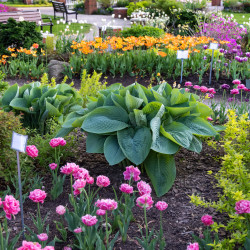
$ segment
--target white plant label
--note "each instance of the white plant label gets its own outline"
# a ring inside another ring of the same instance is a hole
[[[188,50],[178,50],[177,53],[177,59],[188,59]]]
[[[218,49],[218,43],[210,43],[210,45],[209,49],[216,50]]]
[[[17,133],[13,131],[12,136],[11,148],[17,151],[25,153],[26,150],[26,146],[28,137],[27,135],[22,135]]]

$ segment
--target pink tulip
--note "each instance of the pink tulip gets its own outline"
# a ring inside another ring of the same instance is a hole
[[[140,170],[138,168],[131,165],[131,166],[126,167],[126,171],[124,173],[123,171],[124,179],[125,180],[130,180],[132,177],[134,181],[139,181],[140,179],[139,175],[141,174]]]
[[[38,149],[35,147],[37,146],[31,145],[27,146],[26,149],[27,155],[33,158],[36,158],[38,155]]]
[[[3,200],[2,202],[3,206],[3,210],[5,211],[6,217],[7,219],[11,220],[11,215],[17,215],[20,210],[20,205],[19,201],[15,199],[12,195],[7,195],[6,194],[4,202]]]
[[[102,216],[105,215],[106,211],[101,209],[98,209],[96,212],[96,213],[98,216]]]
[[[51,163],[50,165],[49,163],[49,168],[50,166],[51,170],[55,170],[57,168],[57,164],[55,163]]]
[[[60,172],[61,170],[61,173],[68,175],[77,173],[79,169],[79,166],[74,163],[67,163],[65,166],[61,167]]]
[[[110,185],[110,181],[108,177],[101,175],[99,177],[98,175],[96,182],[97,186],[102,187],[106,187]]]
[[[75,231],[73,232],[77,233],[81,233],[82,232],[82,228],[80,227],[77,228],[73,230]]]
[[[237,89],[234,89],[230,90],[230,93],[234,95],[237,94],[239,94],[239,90]]]
[[[139,207],[143,208],[145,207],[148,211],[151,207],[152,208],[154,202],[153,201],[151,195],[147,194],[145,194],[141,196],[136,199],[136,205]]]
[[[42,233],[38,235],[37,236],[40,241],[47,241],[48,239],[48,235],[45,233]]]
[[[236,214],[242,214],[246,213],[249,214],[250,212],[250,201],[248,200],[242,200],[237,202],[236,201],[235,211],[236,209]]]
[[[41,245],[39,243],[35,242],[29,242],[24,240],[23,242],[22,240],[22,246],[17,249],[18,250],[41,250]]]
[[[133,193],[133,187],[128,184],[121,184],[120,188],[121,192],[129,194]]]
[[[35,189],[35,190],[30,192],[29,198],[34,202],[39,203],[44,203],[44,201],[47,195],[45,191],[39,189]]]
[[[155,206],[158,210],[163,211],[167,209],[168,205],[166,202],[162,201],[158,201]]]
[[[215,223],[214,222],[212,219],[212,216],[208,215],[205,215],[201,217],[201,220],[204,225],[209,226]]]
[[[88,214],[82,217],[81,218],[82,222],[87,226],[92,226],[96,224],[98,220],[97,220],[96,216],[92,216]]]
[[[102,200],[97,200],[95,204],[95,206],[96,206],[101,209],[107,211],[107,210],[111,211],[109,210],[113,210],[117,209],[117,202],[115,200],[109,199],[100,199]]]
[[[187,250],[199,250],[199,244],[197,243],[192,243],[194,244],[189,244],[187,248]]]
[[[141,181],[137,183],[137,186],[139,193],[141,196],[145,194],[151,194],[152,190],[150,186],[150,185],[143,181]]]
[[[60,215],[61,215],[65,214],[66,210],[66,208],[64,206],[60,205],[56,207],[56,213]]]
[[[241,81],[237,79],[236,79],[232,81],[232,83],[237,85],[241,84]]]

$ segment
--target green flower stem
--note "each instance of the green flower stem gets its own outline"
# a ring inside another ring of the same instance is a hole
[[[144,206],[144,215],[146,230],[146,239],[148,245],[148,226],[147,219],[146,210],[146,206]]]
[[[87,193],[84,187],[83,190],[83,191],[86,197],[87,203],[87,213],[90,214],[90,207],[89,198]]]
[[[40,207],[39,202],[38,201],[37,206],[38,216],[38,220],[37,223],[38,221],[37,227],[39,235],[41,232],[42,234],[43,228],[41,228],[42,224],[41,218]]]
[[[108,223],[108,214],[107,216],[108,211],[106,210],[105,216],[106,220],[106,245],[108,250],[109,242],[109,238]]]
[[[70,176],[70,180],[71,188],[71,195],[74,196],[73,192],[73,188],[72,184],[73,186],[72,174],[71,172]]]
[[[4,249],[4,241],[3,234],[2,225],[0,222],[0,233],[1,245],[1,249]]]

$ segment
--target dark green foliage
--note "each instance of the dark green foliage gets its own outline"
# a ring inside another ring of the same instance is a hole
[[[134,25],[130,28],[125,29],[121,32],[121,36],[126,38],[127,37],[133,36],[137,37],[144,36],[156,37],[158,38],[164,35],[164,31],[162,29],[149,26],[135,25]]]
[[[40,48],[43,44],[42,43],[42,38],[41,33],[39,33],[36,29],[36,23],[34,22],[26,22],[28,21],[16,22],[14,19],[10,18],[6,24],[0,23],[0,55],[2,54],[6,54],[7,52],[6,50],[9,46],[17,48],[23,47],[24,48],[28,48],[28,49],[33,45],[31,44],[37,43],[41,46],[39,46]]]
[[[183,9],[183,4],[180,2],[175,1],[177,0],[156,0],[156,1],[153,6],[158,9],[161,10],[163,10],[166,14],[170,15],[173,8],[174,9]]]
[[[117,3],[117,7],[125,7],[129,5],[130,1],[128,0],[119,0]]]

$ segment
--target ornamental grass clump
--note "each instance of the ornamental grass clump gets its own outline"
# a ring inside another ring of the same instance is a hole
[[[99,98],[91,98],[86,108],[79,112],[74,112],[69,115],[58,134],[58,136],[62,136],[68,133],[76,127],[80,127],[83,131],[87,132],[86,148],[88,153],[103,153],[110,165],[120,164],[125,166],[130,162],[144,168],[151,180],[158,197],[164,194],[172,187],[176,174],[176,170],[174,156],[181,147],[199,153],[202,148],[202,138],[217,136],[217,128],[213,126],[207,121],[207,117],[212,114],[212,110],[204,104],[198,101],[199,96],[187,92],[183,89],[172,89],[170,85],[165,82],[150,89],[148,89],[137,83],[131,85],[125,88],[119,84],[115,84],[100,92]]]

